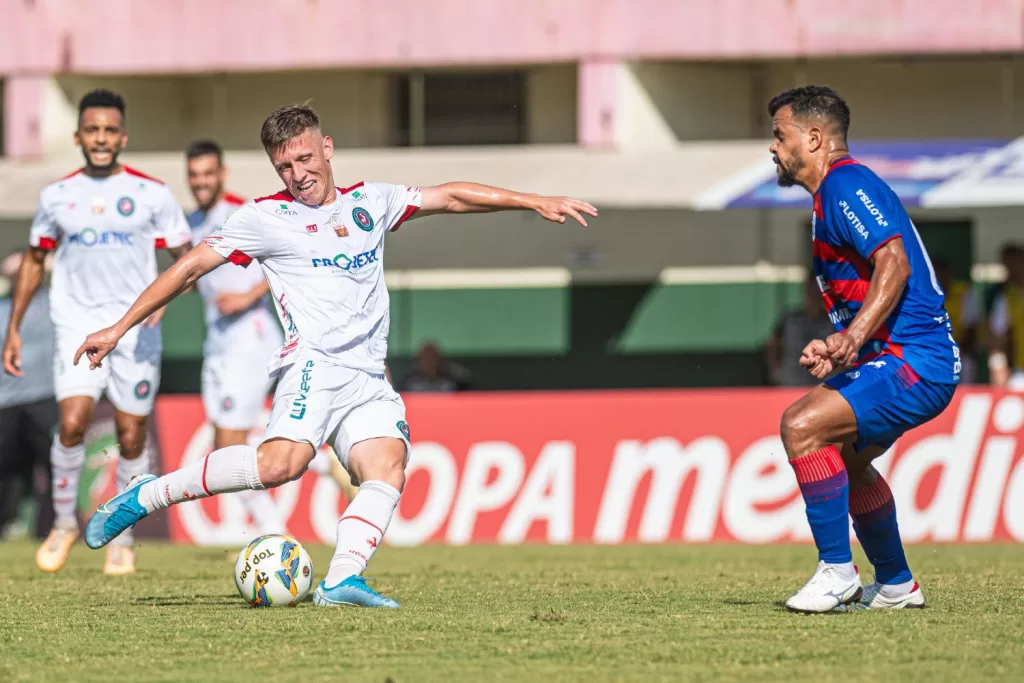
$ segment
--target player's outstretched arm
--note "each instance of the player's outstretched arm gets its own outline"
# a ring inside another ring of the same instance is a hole
[[[507,210],[532,210],[551,222],[564,223],[567,215],[586,227],[587,223],[584,215],[595,217],[599,214],[594,206],[581,200],[565,197],[552,197],[514,192],[505,189],[467,182],[453,182],[431,187],[422,188],[422,203],[419,212],[413,217],[443,213],[477,213]]]
[[[87,355],[92,369],[99,367],[103,358],[111,352],[125,333],[182,293],[205,274],[226,263],[227,259],[220,255],[205,243],[200,243],[156,279],[139,297],[120,320],[113,326],[90,334],[74,355],[75,366],[83,354]]]
[[[43,278],[46,250],[36,247],[28,247],[21,262],[16,279],[7,334],[3,349],[3,360],[4,370],[9,374],[19,377],[24,376],[21,366],[21,346],[20,327],[27,309]]]
[[[871,258],[874,271],[862,306],[844,334],[833,334],[826,341],[830,358],[841,366],[849,366],[855,362],[861,348],[896,309],[911,274],[911,268],[901,238],[895,238],[880,247]]]

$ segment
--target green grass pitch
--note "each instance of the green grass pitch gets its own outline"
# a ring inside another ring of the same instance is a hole
[[[778,605],[814,571],[813,548],[808,546],[426,547],[411,549],[382,548],[368,572],[378,590],[401,601],[402,610],[319,609],[308,603],[293,609],[251,609],[237,597],[228,550],[145,544],[138,550],[138,575],[106,578],[101,572],[103,554],[77,544],[65,569],[57,575],[41,575],[33,563],[34,543],[0,543],[0,681],[392,681],[396,683],[432,681],[759,681],[1024,681],[1024,546],[915,546],[908,553],[931,605],[927,610],[806,616],[787,613]],[[310,547],[317,575],[323,575],[331,549]],[[858,550],[854,561],[867,566]]]

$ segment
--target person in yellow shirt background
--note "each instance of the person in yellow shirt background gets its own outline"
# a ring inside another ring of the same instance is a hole
[[[934,265],[937,279],[945,294],[945,306],[949,314],[954,336],[960,348],[962,365],[961,380],[962,384],[972,384],[978,381],[978,370],[976,356],[978,350],[981,315],[981,309],[972,282],[953,278],[950,262],[942,258],[935,258]]]

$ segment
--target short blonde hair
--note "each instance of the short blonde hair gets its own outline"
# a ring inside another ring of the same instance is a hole
[[[320,120],[318,115],[308,102],[301,105],[290,105],[279,108],[270,114],[265,121],[261,129],[260,139],[265,151],[269,154],[275,149],[286,143],[293,138],[300,135],[308,130],[320,131]]]

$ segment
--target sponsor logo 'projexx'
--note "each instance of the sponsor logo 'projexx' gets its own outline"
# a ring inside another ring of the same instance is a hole
[[[87,247],[98,246],[133,246],[133,233],[118,231],[104,231],[100,232],[91,228],[86,228],[79,232],[67,235],[67,241],[69,245],[78,245]]]
[[[313,258],[311,261],[314,268],[322,267],[337,268],[349,272],[353,272],[378,261],[378,248],[350,257],[344,254],[339,254],[331,258]]]

